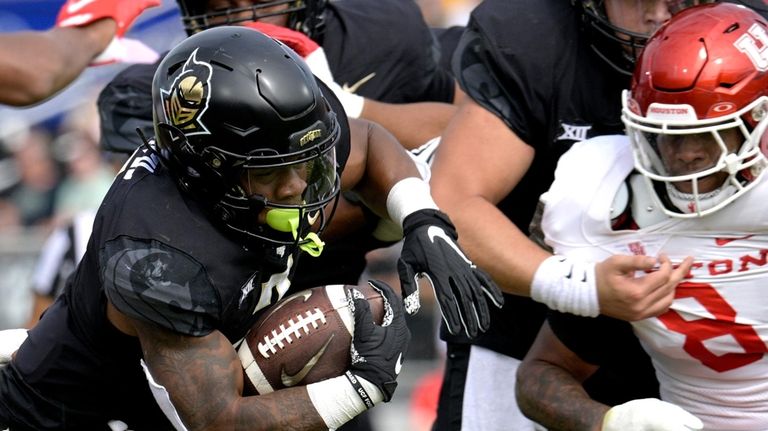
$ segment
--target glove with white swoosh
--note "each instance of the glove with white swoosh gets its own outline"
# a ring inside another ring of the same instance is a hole
[[[157,57],[157,53],[153,50],[137,40],[124,38],[126,33],[140,14],[149,8],[161,5],[159,0],[67,0],[59,11],[56,21],[56,27],[79,27],[88,25],[98,20],[106,18],[114,20],[117,26],[116,32],[109,46],[91,62],[93,66],[109,64],[119,61],[130,60],[138,62],[153,62]]]
[[[622,431],[626,430],[647,431],[691,431],[703,429],[703,424],[700,419],[676,405],[653,398],[633,400],[613,407],[604,415],[602,431]]]
[[[429,280],[435,292],[442,316],[448,330],[452,334],[458,334],[463,328],[469,338],[473,338],[490,327],[490,312],[487,300],[497,307],[503,306],[503,296],[499,288],[485,272],[475,266],[465,255],[457,243],[458,236],[455,228],[446,214],[435,209],[422,209],[407,216],[403,222],[404,239],[403,248],[397,266],[404,297],[409,299],[418,288],[418,276],[424,276]]]
[[[384,316],[380,325],[375,324],[368,302],[361,294],[351,298],[354,309],[355,322],[353,340],[351,348],[351,365],[347,376],[355,387],[355,377],[362,378],[376,386],[382,392],[385,403],[390,401],[397,386],[396,380],[401,370],[403,358],[407,350],[411,335],[406,323],[402,302],[392,288],[382,281],[370,280],[369,285],[380,292],[384,300]],[[351,293],[359,292],[353,289]]]

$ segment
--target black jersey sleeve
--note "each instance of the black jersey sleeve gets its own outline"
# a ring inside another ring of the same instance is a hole
[[[599,366],[597,372],[582,384],[590,397],[608,405],[616,405],[634,399],[659,397],[658,383],[651,359],[642,347],[629,322],[619,320],[601,315],[595,318],[578,316],[566,313],[550,311],[547,320],[553,331],[564,344],[586,362]]]
[[[193,336],[204,336],[212,331],[220,319],[221,302],[202,265],[187,254],[155,240],[137,240],[123,235],[107,242],[100,251],[101,273],[105,292],[111,303],[121,312],[133,318],[153,323],[175,332]]]
[[[579,43],[579,21],[574,8],[559,1],[500,0],[484,0],[472,12],[466,29],[457,47],[452,60],[453,73],[461,87],[476,102],[496,115],[527,144],[538,148],[549,144],[548,127],[553,118],[558,92],[574,71],[575,44]]]
[[[628,337],[635,338],[629,323],[600,315],[594,318],[573,315],[573,314],[550,311],[547,317],[547,321],[555,334],[566,346],[584,360],[594,365],[601,365],[606,362],[611,355],[613,350]]]

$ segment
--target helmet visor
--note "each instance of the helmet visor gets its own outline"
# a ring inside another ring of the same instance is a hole
[[[336,195],[339,184],[336,169],[336,154],[334,146],[313,157],[308,158],[301,154],[293,156],[294,160],[290,157],[284,158],[281,164],[269,167],[260,166],[244,168],[241,179],[244,188],[248,196],[255,197],[264,202],[265,206],[277,208],[310,208],[324,205]]]

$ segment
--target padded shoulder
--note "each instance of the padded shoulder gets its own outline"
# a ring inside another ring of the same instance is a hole
[[[193,336],[205,336],[213,330],[220,319],[221,308],[220,299],[203,266],[189,255],[155,240],[137,240],[123,235],[107,242],[100,251],[101,275],[107,297],[118,310],[133,318],[153,323],[175,332]]]

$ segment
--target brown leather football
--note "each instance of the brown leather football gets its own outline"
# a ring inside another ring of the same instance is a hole
[[[358,289],[369,302],[376,323],[380,324],[383,317],[383,299],[380,293],[367,284],[362,286],[350,285],[328,285],[305,290],[285,298],[267,310],[252,327],[237,350],[244,369],[244,395],[263,394],[289,387],[313,383],[343,374],[350,367],[350,346],[353,332],[354,316],[347,302],[347,290],[353,288]]]

